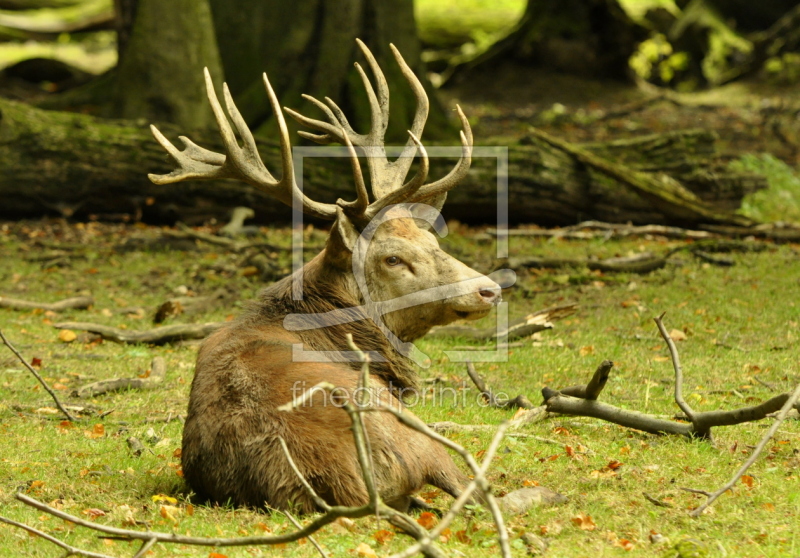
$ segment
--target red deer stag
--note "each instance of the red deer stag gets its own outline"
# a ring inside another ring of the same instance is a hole
[[[358,40],[377,84],[376,93],[363,69],[356,64],[369,98],[373,128],[364,136],[353,131],[339,107],[327,97],[327,104],[305,96],[327,115],[329,122],[310,119],[286,108],[292,117],[321,134],[300,133],[320,143],[339,142],[348,147],[358,196],[353,202],[319,203],[306,197],[296,183],[289,137],[280,106],[265,74],[263,79],[280,132],[282,176],[278,181],[264,166],[250,132],[225,86],[223,92],[228,113],[243,144],[238,143],[206,70],[207,93],[225,145],[225,155],[204,149],[181,136],[185,148],[180,152],[153,126],[154,135],[179,166],[168,175],[149,175],[154,184],[166,184],[189,179],[237,178],[312,216],[334,220],[325,249],[298,272],[266,288],[242,316],[206,338],[199,352],[183,436],[182,459],[185,478],[199,497],[223,503],[314,511],[316,506],[291,469],[278,441],[282,437],[299,469],[320,496],[333,505],[362,505],[368,501],[346,412],[319,394],[291,413],[277,410],[323,380],[352,394],[357,389],[360,363],[333,358],[301,362],[295,349],[345,355],[347,333],[359,348],[372,354],[371,385],[383,388],[382,403],[401,406],[398,391],[415,386],[415,373],[404,349],[435,325],[484,316],[500,301],[500,286],[442,251],[434,237],[407,205],[418,202],[440,209],[447,192],[465,176],[471,163],[472,133],[460,108],[462,155],[454,169],[440,180],[427,184],[428,158],[419,140],[428,114],[428,100],[422,86],[393,45],[391,50],[417,98],[417,110],[403,155],[390,163],[382,139],[388,124],[389,98],[387,82],[371,52]],[[413,493],[428,483],[456,496],[467,482],[442,445],[401,424],[389,413],[370,413],[366,420],[378,491],[389,505],[405,510]],[[366,299],[380,303],[437,289],[444,289],[442,296],[421,298],[418,304],[399,304],[381,317],[363,310]],[[374,200],[370,202],[354,146],[361,148],[366,155]],[[402,184],[417,152],[421,168],[411,180]],[[364,250],[359,240],[372,221],[371,240]],[[293,295],[293,281],[302,281],[302,300]],[[322,317],[317,327],[304,327],[308,317]],[[344,308],[350,319],[335,318]]]

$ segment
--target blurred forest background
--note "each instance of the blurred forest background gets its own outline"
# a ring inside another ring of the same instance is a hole
[[[426,144],[458,145],[452,107],[461,103],[473,125],[477,144],[509,147],[508,179],[512,221],[564,226],[588,219],[632,223],[750,225],[763,221],[800,221],[800,184],[795,173],[800,145],[797,127],[800,104],[793,92],[800,78],[800,8],[791,0],[475,0],[299,0],[289,3],[273,0],[0,0],[0,172],[1,217],[10,218],[52,216],[161,223],[224,221],[235,206],[252,207],[260,224],[288,219],[288,211],[242,184],[187,183],[164,188],[149,184],[146,173],[167,171],[172,164],[150,135],[148,125],[155,122],[173,140],[182,133],[211,148],[219,146],[202,79],[202,67],[208,67],[219,89],[224,80],[258,140],[269,169],[276,157],[277,134],[260,77],[266,70],[282,104],[318,116],[300,94],[337,100],[357,130],[369,126],[366,96],[352,64],[359,57],[354,39],[363,38],[381,63],[391,88],[392,118],[386,139],[403,143],[415,102],[387,47],[393,42],[424,82],[433,103],[424,138]],[[496,162],[477,160],[469,180],[452,194],[445,215],[468,222],[493,222]],[[339,162],[319,160],[305,164],[306,186],[318,198],[352,197],[348,169]],[[434,161],[434,172],[445,172],[449,161]]]

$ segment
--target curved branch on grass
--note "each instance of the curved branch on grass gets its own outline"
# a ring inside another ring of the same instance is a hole
[[[683,375],[677,348],[667,332],[662,321],[664,313],[654,319],[670,350],[675,376],[675,400],[687,416],[688,422],[676,422],[659,418],[648,414],[622,409],[596,400],[605,385],[613,363],[605,361],[600,365],[587,385],[571,386],[560,391],[547,387],[541,389],[546,411],[555,413],[596,418],[630,428],[654,434],[672,434],[705,439],[711,439],[711,428],[718,426],[727,426],[760,420],[781,409],[791,397],[788,393],[781,394],[757,405],[726,411],[695,412],[683,399],[682,393]]]
[[[756,460],[763,451],[766,445],[772,438],[781,424],[786,418],[789,412],[797,403],[800,398],[800,383],[790,395],[792,396],[787,396],[785,402],[781,408],[780,412],[769,429],[763,436],[757,447],[753,451],[747,460],[727,483],[713,493],[709,494],[706,502],[691,512],[691,517],[697,517],[720,496],[726,491],[731,489],[747,470]]]
[[[21,355],[0,330],[0,339],[18,359],[34,376],[53,399],[57,407],[64,415],[68,420],[74,422],[78,420],[65,408],[57,396],[44,379]]]
[[[94,303],[94,298],[87,296],[74,297],[61,300],[54,303],[44,303],[11,298],[10,297],[0,296],[0,308],[16,310],[27,310],[38,309],[46,311],[59,312],[66,310],[77,309],[89,309]]]
[[[127,330],[88,322],[64,322],[53,325],[55,328],[85,331],[98,334],[105,340],[121,343],[138,344],[160,344],[193,339],[202,339],[222,326],[222,322],[214,322],[202,324],[178,324],[154,328],[150,330],[140,331]]]

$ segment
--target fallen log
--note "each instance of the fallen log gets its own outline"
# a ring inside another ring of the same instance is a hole
[[[171,162],[149,133],[147,123],[101,119],[86,115],[42,110],[0,98],[0,198],[0,216],[14,219],[52,214],[83,219],[106,215],[150,222],[199,222],[212,217],[222,219],[237,205],[253,208],[257,223],[290,222],[291,210],[245,184],[230,181],[184,182],[167,187],[154,185],[147,178],[147,173],[168,172]],[[508,146],[507,178],[511,222],[532,222],[549,225],[570,225],[589,218],[606,221],[688,226],[753,224],[733,213],[744,195],[766,186],[766,180],[758,175],[725,172],[714,157],[714,135],[708,131],[692,130],[579,147],[535,133],[521,144]],[[475,157],[467,180],[449,194],[444,217],[474,223],[496,223],[498,161],[495,157]],[[306,157],[303,161],[304,189],[313,199],[330,200],[353,197],[348,160],[341,158]],[[274,142],[258,140],[267,168],[280,169],[279,150]],[[219,139],[214,131],[191,132],[197,143],[220,152]],[[454,162],[446,158],[432,158],[430,176],[435,179],[447,173]],[[158,126],[172,140],[180,133],[173,125]]]

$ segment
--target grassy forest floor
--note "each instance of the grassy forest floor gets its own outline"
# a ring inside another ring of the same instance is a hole
[[[223,291],[221,303],[201,314],[180,316],[167,323],[229,320],[263,285],[253,268],[242,265],[240,255],[193,242],[166,250],[161,228],[43,221],[0,225],[0,282],[3,296],[50,302],[80,294],[91,294],[96,302],[90,309],[59,312],[0,310],[0,328],[66,402],[84,407],[84,421],[74,425],[64,422],[45,393],[8,350],[0,352],[0,375],[3,397],[0,407],[0,496],[4,515],[54,534],[77,546],[122,557],[135,553],[131,543],[97,539],[93,533],[21,505],[12,498],[18,488],[65,511],[102,523],[208,536],[280,533],[293,528],[281,514],[194,504],[180,474],[181,415],[185,412],[197,342],[160,346],[116,344],[82,336],[68,343],[52,325],[64,321],[90,321],[132,330],[150,329],[156,306],[179,293],[201,296]],[[736,265],[718,268],[685,255],[671,258],[667,267],[646,275],[606,274],[581,269],[525,271],[506,295],[512,318],[561,303],[579,302],[579,311],[511,350],[507,362],[479,364],[477,369],[497,392],[526,395],[538,405],[540,388],[584,383],[603,358],[616,362],[602,400],[629,409],[669,417],[675,414],[672,365],[652,318],[665,310],[667,328],[680,331],[686,398],[698,411],[748,406],[794,387],[800,379],[798,366],[800,246],[765,243],[761,251],[731,255]],[[503,442],[489,477],[497,494],[538,483],[570,498],[567,504],[535,509],[507,520],[517,554],[525,554],[524,532],[547,539],[549,557],[637,555],[652,557],[688,536],[707,546],[710,556],[793,556],[800,553],[800,421],[788,420],[745,478],[698,520],[687,516],[705,497],[680,490],[685,487],[714,491],[746,460],[769,421],[715,429],[715,443],[643,434],[592,419],[556,416],[521,431],[542,438],[509,437]],[[662,252],[687,242],[652,237],[622,241],[578,241],[511,238],[511,256],[604,257],[649,251]],[[386,535],[373,518],[326,526],[317,539],[335,555],[387,555],[408,545],[406,537]],[[498,424],[515,413],[481,406],[475,389],[464,388],[456,399],[429,398],[412,409],[426,421],[450,420],[466,424]],[[482,557],[496,545],[490,516],[480,509],[457,521],[442,543],[446,551]],[[167,362],[166,379],[157,390],[117,392],[84,400],[71,397],[72,390],[95,380],[144,375],[155,355]],[[485,272],[494,265],[495,242],[481,230],[455,225],[442,243],[446,250]],[[445,386],[459,390],[465,375],[461,364],[450,363],[442,352],[468,340],[425,339],[418,345],[433,361],[424,375],[445,377]],[[54,556],[56,548],[19,530],[3,528],[0,555]],[[271,555],[268,547],[210,550],[196,547],[158,547],[153,556]],[[288,271],[288,230],[263,229],[264,240],[287,249],[268,252],[276,275]],[[475,453],[486,448],[490,434],[455,434],[451,437]],[[287,555],[311,556],[316,552],[309,544],[293,543],[282,548]],[[451,500],[435,489],[422,496],[441,508]],[[145,442],[140,458],[132,455],[125,440],[132,436]],[[320,245],[325,232],[308,229],[306,242]],[[671,507],[657,507],[643,497],[644,492]]]
[[[166,242],[162,228],[135,224],[78,223],[45,218],[40,221],[0,223],[0,296],[47,302],[85,294],[95,298],[92,308],[59,312],[0,309],[0,329],[67,403],[84,408],[76,425],[63,420],[44,391],[9,351],[0,346],[0,514],[55,535],[75,546],[115,556],[133,556],[138,544],[97,538],[94,533],[25,506],[13,499],[17,489],[67,512],[107,525],[218,537],[285,533],[294,528],[283,514],[192,503],[180,469],[181,416],[185,413],[198,342],[161,345],[122,345],[80,334],[74,340],[53,325],[65,321],[94,322],[131,330],[151,329],[156,307],[174,296],[219,296],[217,303],[201,312],[168,318],[166,324],[230,320],[267,282],[290,271],[290,230],[264,227],[258,238],[279,248],[266,251],[270,274],[266,278],[240,255],[201,242]],[[685,369],[684,395],[696,410],[725,410],[757,404],[800,383],[800,245],[744,240],[759,249],[730,254],[733,265],[721,268],[680,251],[664,268],[645,275],[601,273],[584,268],[520,271],[516,285],[504,294],[512,319],[555,305],[578,303],[577,312],[509,350],[508,361],[476,365],[493,390],[540,403],[540,389],[584,383],[604,358],[615,362],[603,402],[668,418],[676,414],[672,365],[652,318],[666,311],[665,323],[676,339]],[[553,416],[504,439],[489,476],[496,495],[539,484],[566,496],[569,502],[507,518],[515,556],[532,552],[523,534],[535,535],[548,543],[545,555],[557,558],[612,556],[675,556],[669,550],[684,539],[694,540],[707,556],[766,557],[800,556],[800,423],[796,415],[783,424],[765,452],[737,485],[697,520],[688,516],[706,497],[682,489],[717,490],[748,457],[771,421],[716,428],[713,442],[644,434],[593,419]],[[568,141],[599,141],[701,126],[719,133],[719,152],[729,163],[767,174],[771,189],[746,199],[742,211],[762,221],[800,221],[800,182],[795,171],[800,153],[796,100],[790,87],[739,82],[711,92],[677,94],[500,67],[492,79],[455,82],[442,91],[446,104],[462,103],[471,119],[478,143],[520,142],[532,124]],[[514,411],[485,408],[466,378],[462,364],[450,362],[443,352],[474,340],[426,338],[417,344],[432,360],[423,377],[440,377],[458,398],[427,398],[412,408],[423,420],[495,425],[514,416]],[[692,242],[649,236],[624,240],[510,239],[510,256],[598,258],[667,251]],[[322,529],[316,539],[335,556],[383,557],[406,548],[411,540],[370,518],[339,522]],[[493,522],[483,509],[474,509],[457,520],[440,542],[447,554],[479,557],[498,550]],[[452,223],[443,248],[486,273],[495,267],[496,241],[483,229]],[[156,355],[166,360],[167,376],[157,389],[121,391],[82,400],[71,393],[97,379],[145,376]],[[4,525],[0,529],[0,556],[56,556],[60,552],[51,544]],[[276,552],[270,547],[217,548],[157,545],[147,556],[270,556]],[[475,454],[487,448],[491,433],[449,435]],[[280,547],[288,556],[313,556],[317,552],[305,540]],[[433,488],[421,495],[437,508],[446,508],[452,499]],[[304,231],[307,244],[322,246],[326,232],[311,228]],[[142,455],[133,456],[126,440],[132,436],[144,442]],[[492,326],[494,314],[477,325]],[[654,505],[644,494],[666,505]]]

